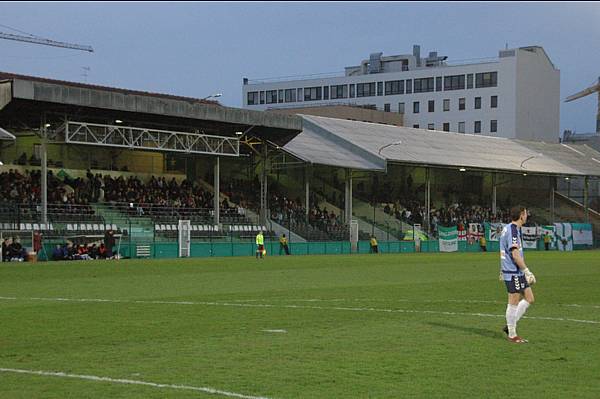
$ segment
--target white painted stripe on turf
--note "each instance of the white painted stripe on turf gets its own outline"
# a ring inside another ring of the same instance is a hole
[[[192,305],[256,308],[304,309],[325,310],[331,310],[363,312],[403,313],[410,314],[429,314],[450,315],[467,316],[486,317],[505,318],[504,314],[473,313],[445,311],[402,309],[369,308],[361,307],[337,307],[298,305],[285,305],[257,303],[243,303],[191,301],[157,301],[102,299],[61,298],[17,298],[17,300],[36,300],[47,301],[70,302],[93,302],[114,303],[155,304]],[[523,318],[538,320],[566,321],[570,322],[590,324],[600,324],[600,321],[553,317],[531,316],[523,316]]]
[[[144,381],[95,376],[89,375],[82,375],[59,372],[28,370],[5,368],[0,368],[0,372],[44,376],[78,379],[85,380],[123,384],[148,386],[158,388],[163,388],[195,391],[218,395],[235,398],[248,399],[270,399],[266,397],[247,395],[238,393],[220,390],[208,387],[197,387],[184,385],[168,384],[163,384]]]
[[[287,333],[287,330],[283,329],[265,329],[260,331],[266,332],[275,333]]]

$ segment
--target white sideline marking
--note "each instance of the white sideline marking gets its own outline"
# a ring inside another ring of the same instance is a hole
[[[79,379],[100,382],[106,382],[124,384],[149,386],[157,388],[164,388],[195,391],[235,398],[250,399],[270,399],[265,397],[246,395],[232,392],[224,391],[208,387],[198,387],[183,385],[165,384],[155,383],[144,381],[124,379],[117,379],[106,377],[87,375],[70,374],[62,372],[39,371],[33,370],[28,370],[5,368],[0,368],[0,372],[33,375],[57,377]]]
[[[106,299],[64,298],[16,298],[0,297],[0,300],[4,299],[19,300],[30,300],[68,302],[92,302],[115,303],[155,304],[194,305],[213,306],[236,307],[261,308],[309,309],[318,310],[332,310],[362,312],[402,313],[451,315],[466,316],[487,317],[504,318],[505,314],[471,313],[462,312],[442,311],[403,309],[369,308],[361,307],[335,307],[299,305],[286,305],[247,303],[213,302],[208,302],[200,301],[196,302],[188,301],[163,301],[125,300]],[[532,316],[523,316],[523,318],[538,320],[566,321],[579,323],[592,324],[600,324],[600,321],[554,317]]]
[[[359,298],[341,299],[337,298],[333,299],[323,299],[319,298],[305,299],[281,298],[270,298],[266,299],[259,299],[235,300],[230,302],[239,302],[243,303],[254,302],[268,302],[272,301],[291,302],[373,302],[394,302],[417,303],[441,303],[445,302],[456,303],[481,303],[502,304],[506,304],[506,301],[490,300],[449,299],[435,300],[424,300],[402,299],[365,298]],[[575,304],[565,304],[541,303],[544,305],[571,307],[590,308],[600,309],[600,305],[586,304],[587,305]]]
[[[266,329],[264,330],[260,330],[264,332],[277,333],[287,333],[287,330],[283,329]]]

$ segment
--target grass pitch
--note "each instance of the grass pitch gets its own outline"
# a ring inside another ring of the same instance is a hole
[[[395,398],[414,397],[437,398],[503,398],[514,395],[544,398],[600,398],[600,251],[566,253],[526,252],[526,261],[539,280],[534,289],[536,300],[518,326],[518,333],[531,341],[525,345],[510,344],[502,333],[506,303],[505,286],[497,280],[499,257],[497,253],[274,257],[259,261],[253,258],[227,258],[171,260],[136,260],[0,265],[0,369],[64,373],[169,385],[164,387],[124,384],[120,382],[0,371],[0,398],[199,398],[262,397],[271,399],[314,398]],[[216,393],[199,390],[175,389],[174,385],[220,390]]]

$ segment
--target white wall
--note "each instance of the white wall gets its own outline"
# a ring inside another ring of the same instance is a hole
[[[536,53],[524,50],[518,50],[517,59],[517,90],[516,113],[517,139],[536,140],[554,143],[558,143],[559,139],[560,97],[560,71],[554,69],[539,47]]]

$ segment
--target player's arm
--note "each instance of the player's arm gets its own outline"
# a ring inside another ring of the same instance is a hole
[[[532,272],[530,271],[524,261],[523,257],[522,257],[518,248],[514,247],[511,250],[513,259],[515,263],[519,268],[521,270],[522,270],[529,284],[534,284],[536,281],[536,279]]]

